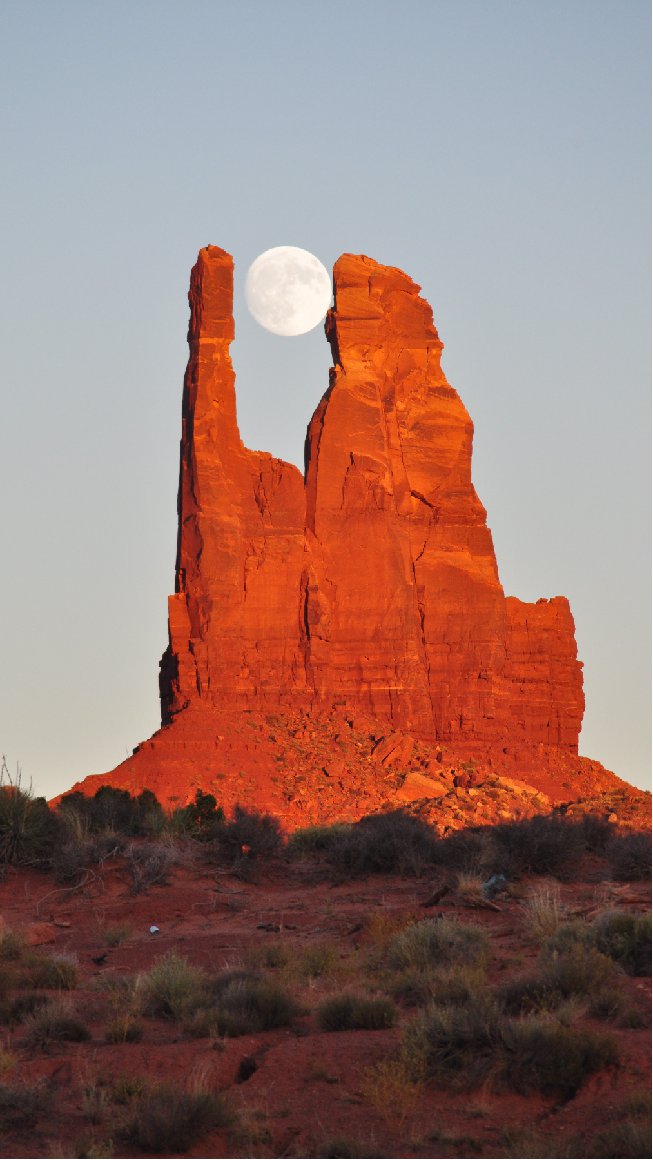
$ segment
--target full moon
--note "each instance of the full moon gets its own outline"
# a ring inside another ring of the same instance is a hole
[[[324,265],[310,252],[297,247],[281,246],[269,249],[258,256],[250,266],[246,278],[245,295],[249,311],[260,325],[275,334],[283,336],[296,336],[310,331],[323,319],[330,304],[332,295],[331,279]]]

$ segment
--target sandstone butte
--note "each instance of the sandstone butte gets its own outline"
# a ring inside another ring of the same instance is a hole
[[[160,663],[161,729],[112,772],[89,777],[73,788],[92,793],[104,783],[138,792],[149,787],[168,807],[191,800],[197,788],[212,792],[225,805],[271,810],[290,828],[319,820],[354,819],[371,810],[408,805],[444,830],[552,808],[551,804],[584,799],[625,801],[631,788],[597,763],[578,756],[578,740],[585,704],[570,604],[562,595],[529,603],[504,595],[484,507],[471,481],[473,422],[441,368],[442,348],[430,307],[407,274],[363,256],[344,254],[334,266],[334,304],[324,324],[333,357],[329,384],[307,428],[304,477],[295,466],[244,446],[239,433],[230,345],[234,337],[232,256],[209,245],[201,251],[190,278],[189,358],[183,392],[175,593],[169,599],[169,644]]]

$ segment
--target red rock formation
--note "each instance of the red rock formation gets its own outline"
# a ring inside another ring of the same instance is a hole
[[[233,369],[228,352],[232,337],[232,260],[225,252],[209,246],[201,252],[191,278],[190,356],[184,387],[176,593],[170,600],[170,644],[162,663],[161,686],[164,724],[182,709],[348,704],[424,737],[475,744],[513,738],[575,748],[582,716],[582,690],[571,616],[564,600],[528,606],[504,598],[485,514],[471,481],[472,421],[439,365],[442,347],[428,305],[407,275],[363,257],[344,255],[334,269],[335,304],[325,326],[335,356],[331,382],[309,426],[306,447],[306,502],[301,477],[294,467],[243,447],[237,428]]]
[[[190,796],[196,785],[209,785],[224,737],[255,723],[251,715],[312,713],[327,721],[334,710],[365,722],[373,743],[395,732],[448,747],[448,761],[476,755],[492,766],[536,777],[576,754],[584,703],[571,612],[563,596],[529,605],[503,594],[484,509],[471,480],[473,423],[439,364],[442,348],[429,307],[408,275],[362,256],[343,255],[334,268],[334,305],[325,322],[334,360],[329,385],[307,429],[305,485],[297,468],[243,446],[237,426],[234,375],[228,348],[233,337],[231,256],[213,246],[202,249],[191,278],[190,356],[184,384],[176,590],[169,607],[169,646],[160,665],[163,730],[109,778],[114,784],[164,786],[167,799]],[[257,733],[243,762],[255,775],[250,800],[258,791],[278,809],[272,751]],[[370,777],[383,781],[386,766],[372,761]],[[433,754],[414,769],[433,766]]]

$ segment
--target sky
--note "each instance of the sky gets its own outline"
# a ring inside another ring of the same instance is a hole
[[[488,513],[504,590],[525,600],[565,593],[574,613],[587,702],[580,750],[635,784],[650,786],[650,15],[645,0],[277,0],[0,0],[1,268],[0,281],[0,529],[0,751],[36,792],[50,797],[83,776],[112,769],[159,725],[158,662],[167,640],[166,601],[173,589],[182,377],[187,356],[188,278],[199,249],[210,242],[231,251],[236,261],[236,339],[233,345],[241,432],[246,444],[302,465],[305,428],[327,384],[330,354],[321,326],[300,338],[279,338],[254,323],[242,298],[247,267],[262,250],[289,243],[312,251],[329,269],[342,252],[362,253],[404,270],[423,287],[445,347],[442,365],[475,422],[473,479]]]

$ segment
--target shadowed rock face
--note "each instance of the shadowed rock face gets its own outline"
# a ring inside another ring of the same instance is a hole
[[[169,603],[169,646],[160,665],[163,725],[183,715],[225,710],[326,710],[342,706],[423,738],[468,746],[543,745],[576,753],[584,703],[571,611],[563,596],[529,605],[503,595],[485,511],[471,482],[473,423],[439,365],[442,348],[429,307],[408,275],[363,256],[343,255],[334,268],[334,305],[325,322],[334,360],[329,384],[307,431],[305,481],[294,466],[244,447],[237,428],[234,374],[228,349],[233,336],[231,256],[214,246],[202,249],[191,277],[190,356],[184,384],[176,590]]]

